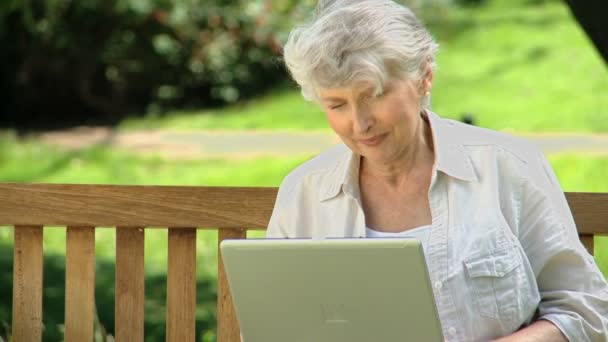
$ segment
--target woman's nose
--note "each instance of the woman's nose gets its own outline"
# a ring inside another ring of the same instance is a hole
[[[375,122],[374,116],[369,109],[364,108],[360,109],[356,109],[354,115],[353,121],[354,131],[357,134],[368,132]]]

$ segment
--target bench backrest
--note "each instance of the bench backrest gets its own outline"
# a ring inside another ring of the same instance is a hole
[[[246,237],[246,230],[265,228],[270,217],[277,192],[277,188],[139,186],[36,184],[0,184],[0,225],[14,225],[14,258],[12,332],[14,341],[40,341],[42,328],[42,306],[43,260],[42,239],[44,226],[67,226],[66,248],[65,341],[93,341],[95,258],[95,227],[116,227],[115,335],[116,341],[144,341],[144,234],[148,227],[168,227],[167,316],[167,341],[193,341],[195,336],[196,278],[196,229],[216,229],[220,240]],[[608,235],[608,193],[566,193],[582,241],[593,254],[593,236]],[[218,261],[217,340],[223,342],[239,341],[239,329],[220,255]]]

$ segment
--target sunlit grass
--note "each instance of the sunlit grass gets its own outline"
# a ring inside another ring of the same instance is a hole
[[[305,155],[282,158],[264,157],[249,159],[244,158],[235,160],[217,159],[171,161],[160,157],[141,157],[100,146],[77,151],[67,151],[45,145],[32,140],[19,142],[13,135],[0,136],[0,181],[9,182],[81,183],[102,184],[166,185],[202,185],[245,186],[251,185],[264,186],[278,186],[284,174],[311,156]]]

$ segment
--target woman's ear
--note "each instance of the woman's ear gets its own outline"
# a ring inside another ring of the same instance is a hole
[[[429,63],[425,63],[422,68],[422,76],[417,82],[418,91],[421,96],[427,96],[431,92],[434,74],[434,72]]]
[[[426,70],[422,79],[423,94],[431,91],[434,76],[434,72],[432,68],[431,68],[429,64],[426,65]]]

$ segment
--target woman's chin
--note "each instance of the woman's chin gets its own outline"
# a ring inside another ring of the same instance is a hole
[[[385,162],[390,159],[390,155],[382,145],[376,146],[367,146],[354,143],[356,144],[346,144],[351,150],[354,153],[366,159],[375,163],[380,163]]]
[[[390,159],[390,158],[384,151],[377,149],[378,150],[369,151],[371,150],[364,151],[361,154],[362,157],[375,164],[383,164],[387,163]]]

